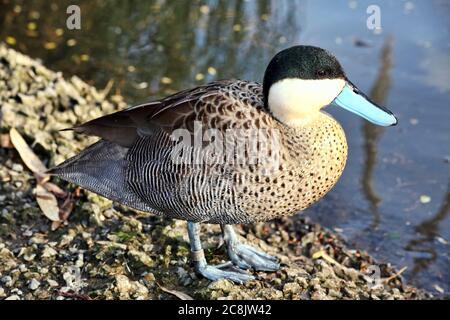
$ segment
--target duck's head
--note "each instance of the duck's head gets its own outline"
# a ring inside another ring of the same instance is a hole
[[[320,109],[333,103],[366,119],[375,124],[383,126],[397,125],[397,120],[393,113],[373,102],[348,80],[340,64],[334,56],[325,50],[317,47],[309,46],[294,46],[278,53],[270,62],[265,72],[263,86],[265,102],[274,117],[285,124],[295,126],[304,124],[317,116]]]

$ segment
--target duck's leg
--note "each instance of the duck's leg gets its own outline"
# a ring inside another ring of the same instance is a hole
[[[226,244],[229,257],[234,264],[243,269],[247,269],[251,268],[262,271],[274,271],[279,270],[280,266],[277,258],[246,244],[241,244],[236,233],[231,225],[223,225],[222,227],[223,237]]]
[[[243,283],[254,279],[253,276],[248,274],[242,270],[235,268],[231,262],[226,263],[221,265],[215,266],[208,265],[206,261],[200,239],[200,223],[188,222],[188,231],[190,243],[192,258],[195,264],[195,270],[204,277],[210,280],[227,279],[237,283]]]

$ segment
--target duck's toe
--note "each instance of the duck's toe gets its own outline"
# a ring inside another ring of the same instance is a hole
[[[228,263],[218,266],[206,265],[198,267],[196,271],[204,277],[210,280],[215,281],[221,279],[226,279],[239,284],[242,284],[255,279],[253,276],[240,269],[236,268],[230,263]]]
[[[275,257],[268,254],[260,250],[248,245],[239,243],[236,243],[228,245],[228,254],[232,262],[237,266],[242,269],[247,269],[252,268],[259,271],[277,271],[280,267],[279,260]]]
[[[248,269],[252,268],[259,271],[276,271],[280,268],[279,259],[249,245],[241,243],[236,233],[231,225],[222,226],[224,240],[226,244],[229,257],[232,262],[241,269]]]

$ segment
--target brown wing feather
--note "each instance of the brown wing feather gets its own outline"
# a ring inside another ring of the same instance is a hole
[[[209,92],[213,92],[218,89],[232,82],[227,80],[225,81],[218,81],[192,89],[182,91],[161,100],[142,104],[108,115],[95,119],[74,127],[73,130],[80,133],[97,136],[125,147],[130,147],[136,139],[138,133],[151,134],[154,130],[156,126],[170,132],[178,126],[185,122],[186,119],[193,114],[195,105],[202,96]]]

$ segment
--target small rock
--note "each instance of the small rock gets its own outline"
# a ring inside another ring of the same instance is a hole
[[[58,282],[52,279],[47,279],[47,283],[48,283],[50,287],[57,287],[59,285]]]
[[[144,244],[142,247],[142,249],[146,252],[152,252],[152,251],[154,247],[154,245],[152,244]]]
[[[143,285],[137,281],[131,281],[124,275],[116,275],[116,288],[119,294],[121,299],[127,299],[131,298],[140,299],[145,299],[148,294],[148,289]]]
[[[22,172],[23,170],[23,166],[20,164],[14,163],[12,167],[12,170],[18,172]]]
[[[144,275],[144,279],[148,282],[151,283],[155,282],[156,279],[153,273],[146,273],[148,274]]]
[[[31,237],[33,235],[33,231],[29,229],[27,231],[26,229],[23,233],[23,236],[27,237]]]
[[[57,255],[57,251],[54,249],[48,246],[46,246],[43,251],[41,257],[44,258],[52,257],[56,255]]]
[[[146,254],[143,252],[142,252],[135,250],[130,250],[128,253],[129,256],[135,259],[135,261],[137,261],[148,267],[152,267],[154,264],[153,260]]]
[[[67,287],[76,292],[77,292],[82,288],[83,284],[81,277],[81,272],[79,268],[75,266],[69,268],[68,271],[63,274],[63,279],[65,280],[66,284]]]
[[[208,289],[212,290],[219,291],[219,290],[225,293],[226,293],[230,292],[233,288],[233,283],[229,281],[224,279],[219,279],[221,280],[214,281],[209,284]]]
[[[75,267],[81,268],[83,266],[84,262],[84,258],[83,253],[79,253],[78,256],[78,258],[75,264],[77,266]]]
[[[292,283],[288,283],[284,284],[283,289],[283,293],[287,298],[291,298],[294,297],[299,294],[302,290],[302,289],[299,284],[295,282],[290,282]]]
[[[35,290],[39,288],[40,284],[41,283],[37,280],[33,278],[32,280],[31,278],[31,280],[28,287],[32,290]]]
[[[350,268],[346,268],[343,270],[345,275],[349,277],[349,279],[355,282],[359,279],[359,274],[357,270]]]
[[[23,291],[17,288],[15,288],[11,290],[11,293],[16,294],[20,296],[23,295]]]
[[[13,283],[12,277],[10,276],[5,276],[1,278],[1,280],[7,288],[8,287],[12,287]]]
[[[442,294],[446,291],[441,287],[439,285],[435,284],[433,287],[435,288],[435,290]]]

